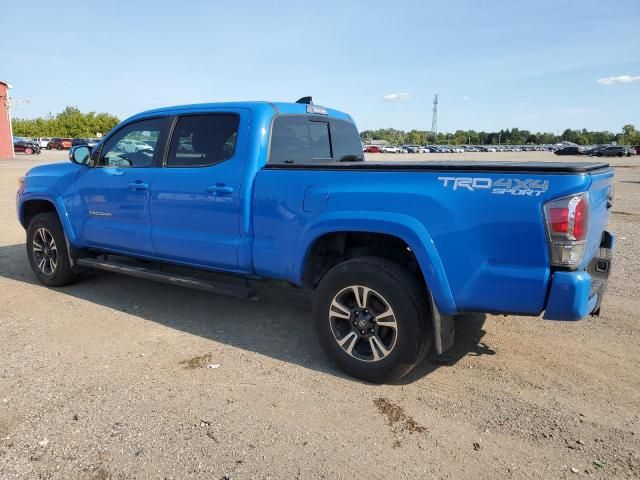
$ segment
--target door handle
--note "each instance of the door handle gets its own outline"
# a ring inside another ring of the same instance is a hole
[[[148,184],[140,181],[135,181],[137,182],[133,182],[128,185],[128,188],[134,191],[139,191],[146,190],[150,187],[149,186]]]
[[[215,195],[228,195],[234,192],[234,188],[230,186],[220,183],[217,184],[212,186],[207,187],[206,191]]]

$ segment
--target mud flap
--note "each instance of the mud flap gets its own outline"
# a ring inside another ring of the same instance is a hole
[[[453,346],[455,338],[455,325],[454,316],[450,315],[442,315],[439,311],[430,292],[429,293],[432,315],[434,342],[435,351],[438,355],[441,354]]]

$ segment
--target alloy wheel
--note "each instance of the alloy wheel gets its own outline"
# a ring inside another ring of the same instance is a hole
[[[50,231],[43,227],[36,229],[32,243],[32,249],[35,261],[38,268],[42,273],[49,276],[55,273],[58,263],[58,252],[56,243],[53,236]]]
[[[334,296],[329,311],[329,321],[331,330],[337,343],[348,355],[359,360],[367,362],[374,362],[382,360],[390,354],[397,343],[398,329],[395,314],[388,301],[378,292],[368,287],[360,285],[353,285],[343,289]]]

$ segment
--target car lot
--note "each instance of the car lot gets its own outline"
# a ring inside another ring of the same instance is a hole
[[[467,315],[458,320],[455,347],[440,358],[431,357],[401,385],[372,386],[345,377],[327,362],[310,328],[310,297],[306,292],[275,283],[260,286],[261,301],[247,302],[105,273],[92,275],[84,282],[55,291],[35,283],[24,252],[24,233],[15,218],[14,197],[18,177],[33,165],[66,158],[67,152],[44,151],[40,156],[17,155],[17,159],[0,163],[0,478],[122,479],[131,478],[527,478],[637,478],[640,474],[640,328],[636,317],[640,309],[640,156],[608,160],[617,167],[616,196],[610,225],[618,237],[614,269],[602,316],[575,323],[556,323],[528,317]],[[430,155],[373,154],[372,159],[561,160],[549,152],[502,152],[477,154],[467,153]]]

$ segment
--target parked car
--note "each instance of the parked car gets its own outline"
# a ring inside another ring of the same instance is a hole
[[[32,154],[40,154],[41,150],[38,144],[32,140],[19,137],[14,137],[13,142],[13,146],[14,152],[19,152],[31,155]]]
[[[626,146],[612,145],[608,145],[596,149],[589,155],[600,157],[612,157],[616,156],[619,157],[626,156],[630,156],[631,154],[630,150]]]
[[[33,139],[34,142],[38,144],[41,149],[43,149],[47,148],[48,144],[51,140],[51,138],[49,137],[37,137]]]
[[[59,150],[66,149],[70,149],[72,146],[72,140],[68,138],[54,138],[48,143],[47,148],[49,150],[55,149]]]
[[[450,149],[453,153],[464,153],[465,151],[465,149],[463,147],[459,146],[455,146]]]
[[[386,145],[381,148],[383,153],[402,153],[402,149],[400,147],[391,145]]]
[[[609,273],[614,237],[605,230],[611,207],[613,170],[601,162],[562,163],[430,162],[364,161],[358,131],[349,114],[311,104],[246,102],[161,108],[133,116],[114,128],[97,148],[77,146],[71,162],[38,166],[27,172],[17,193],[17,215],[26,232],[26,254],[36,278],[45,285],[55,288],[81,279],[82,270],[99,269],[244,298],[256,296],[249,282],[275,278],[314,290],[314,309],[308,320],[328,355],[348,374],[375,383],[401,378],[425,358],[431,347],[440,354],[453,344],[456,315],[469,311],[543,316],[555,320],[577,320],[599,312]],[[164,138],[150,149],[123,152],[122,142],[143,138]],[[177,144],[190,141],[192,150],[179,152]],[[225,311],[213,311],[210,321],[217,322]]]
[[[380,147],[376,145],[366,145],[364,151],[367,153],[381,153],[381,147]]]
[[[554,153],[554,154],[559,155],[582,155],[582,151],[576,146],[566,146],[568,147],[564,147],[557,149]]]

